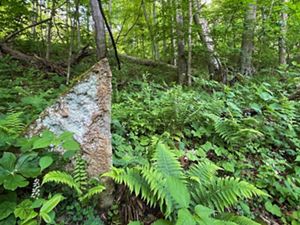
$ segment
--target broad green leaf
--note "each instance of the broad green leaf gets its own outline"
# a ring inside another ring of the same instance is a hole
[[[281,217],[282,215],[281,209],[275,204],[274,205],[269,201],[268,200],[265,204],[265,206],[266,210],[276,216]]]
[[[62,146],[65,150],[70,151],[76,151],[80,150],[80,146],[76,141],[72,139],[73,140],[67,140],[63,142]]]
[[[53,162],[53,158],[50,156],[45,156],[41,158],[40,157],[39,164],[41,168],[41,171],[49,167]]]
[[[39,175],[40,173],[40,169],[38,166],[38,161],[37,154],[33,153],[29,153],[31,154],[25,154],[20,157],[17,162],[15,170],[19,173],[23,175],[25,177],[33,177],[33,178]]]
[[[196,225],[196,221],[194,219],[192,214],[186,209],[180,209],[178,212],[178,219],[176,223],[176,225]]]
[[[37,199],[32,203],[31,208],[35,209],[36,208],[40,208],[43,204],[45,201],[44,199]]]
[[[48,224],[50,224],[52,221],[52,219],[49,214],[44,212],[40,212],[40,215],[44,221]]]
[[[2,220],[6,218],[11,215],[14,211],[16,207],[16,193],[12,192],[8,192],[10,193],[5,193],[5,194],[0,196],[0,220]]]
[[[6,178],[10,173],[9,171],[5,169],[0,166],[0,184],[1,186],[4,182]]]
[[[0,166],[4,168],[4,169],[8,171],[13,172],[15,167],[16,157],[13,153],[8,152],[4,152],[2,158],[0,160]]]
[[[49,131],[44,131],[41,135],[41,137],[35,141],[34,141],[33,145],[33,149],[38,149],[45,148],[49,147],[50,143],[51,145],[55,138],[55,137],[53,133]]]
[[[15,217],[19,217],[22,220],[24,220],[24,223],[31,220],[37,216],[39,214],[33,210],[32,206],[32,202],[28,199],[26,199],[18,205],[14,211],[14,213]]]
[[[2,225],[15,225],[16,223],[16,219],[14,215],[12,213],[11,215],[2,220],[0,219],[1,220],[0,223]]]
[[[25,178],[20,175],[16,174],[14,175],[8,175],[4,181],[4,187],[6,190],[10,190],[13,191],[20,187],[26,187],[29,183]]]
[[[49,214],[61,201],[65,199],[62,194],[57,194],[55,195],[50,199],[43,203],[43,205],[40,211],[40,213]]]

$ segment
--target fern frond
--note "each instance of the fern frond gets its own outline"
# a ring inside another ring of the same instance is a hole
[[[228,143],[234,144],[235,142],[236,144],[235,135],[239,130],[239,124],[234,120],[226,119],[222,120],[220,119],[216,121],[214,127],[215,127],[215,131],[219,134],[222,139]]]
[[[219,218],[226,221],[230,221],[235,223],[239,225],[260,225],[260,224],[244,216],[240,216],[229,213],[224,213],[218,216],[218,218]]]
[[[74,166],[73,176],[75,181],[79,186],[82,191],[86,191],[88,183],[88,176],[86,168],[86,163],[84,159],[83,159],[81,154],[77,154],[75,162],[75,168]]]
[[[166,179],[158,171],[151,167],[144,167],[141,172],[143,177],[144,177],[148,184],[150,188],[152,194],[154,198],[151,198],[149,202],[150,206],[154,206],[158,203],[160,207],[160,208],[167,216],[171,214],[173,206],[173,201],[169,192],[167,191],[166,186]]]
[[[8,134],[17,134],[21,132],[23,130],[24,126],[24,125],[19,117],[23,114],[20,112],[17,113],[13,113],[3,116],[5,117],[0,118],[0,131],[1,131]]]
[[[89,200],[89,199],[98,194],[99,194],[105,190],[105,187],[103,185],[100,185],[96,186],[88,190],[88,192],[78,199],[81,201]]]
[[[225,208],[227,208],[237,203],[241,199],[246,198],[250,198],[254,196],[261,196],[266,195],[264,192],[258,189],[250,183],[233,178],[216,178],[209,183],[205,185],[199,185],[196,189],[192,196],[195,203],[200,203],[209,207],[217,209],[219,211],[223,212]]]
[[[157,200],[152,193],[149,185],[145,179],[141,174],[141,170],[138,168],[128,168],[126,169],[112,168],[112,170],[102,175],[103,176],[111,177],[116,183],[123,184],[127,186],[129,188],[130,192],[134,193],[136,196],[140,195],[146,202],[152,206],[156,203]]]
[[[187,173],[188,177],[192,180],[194,180],[198,183],[200,184],[204,184],[209,182],[216,176],[216,172],[219,170],[223,170],[221,169],[223,168],[219,167],[210,161],[208,160],[201,162],[192,166],[191,167]]]
[[[165,177],[183,178],[183,170],[181,166],[174,153],[171,152],[167,147],[167,146],[161,143],[158,143],[153,159],[154,161],[154,165],[159,173],[160,173]]]
[[[44,176],[42,184],[52,182],[59,184],[64,184],[75,190],[76,190],[77,194],[80,195],[82,194],[82,190],[81,192],[80,187],[75,181],[72,176],[64,172],[58,171],[51,171]]]

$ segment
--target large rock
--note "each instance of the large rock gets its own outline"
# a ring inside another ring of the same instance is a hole
[[[107,58],[103,59],[92,67],[90,70],[83,74],[68,92],[60,96],[56,102],[45,110],[33,124],[29,127],[28,134],[30,136],[38,134],[47,129],[58,135],[65,131],[69,131],[74,133],[74,137],[81,146],[83,157],[87,160],[88,172],[90,176],[97,176],[101,173],[108,171],[112,164],[111,131],[110,132],[111,112],[111,94],[112,90],[111,85],[111,72]]]

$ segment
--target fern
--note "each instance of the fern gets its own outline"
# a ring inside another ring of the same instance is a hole
[[[13,135],[19,134],[23,129],[24,128],[24,124],[21,121],[20,116],[23,114],[20,112],[16,113],[13,113],[0,117],[0,132],[3,132],[4,134]]]
[[[88,192],[78,199],[81,201],[89,200],[89,199],[98,194],[99,194],[105,190],[105,187],[103,185],[100,185],[96,186],[88,190]]]
[[[206,161],[195,164],[192,166],[191,167],[187,173],[187,174],[191,180],[195,181],[200,184],[205,184],[210,183],[215,176],[217,171],[223,169],[219,167],[215,165],[215,164],[208,160],[206,160]]]
[[[75,167],[73,172],[73,176],[75,181],[79,186],[82,191],[86,191],[88,183],[88,176],[86,168],[86,163],[83,159],[81,154],[77,154],[76,158]]]
[[[78,183],[76,183],[76,182],[72,176],[64,172],[58,171],[51,171],[44,176],[42,184],[48,183],[51,182],[57,183],[64,184],[73,189],[77,192],[78,195],[81,195],[82,193],[82,192]]]
[[[267,194],[247,182],[234,178],[215,178],[209,183],[202,185],[194,186],[194,191],[192,195],[193,196],[194,204],[198,204],[200,203],[212,208],[214,208],[221,212],[223,212],[225,208],[227,208],[239,202],[240,199],[245,198],[250,198],[254,196],[262,196]]]
[[[110,176],[116,182],[120,184],[125,184],[131,192],[145,200],[151,207],[158,205],[167,218],[172,218],[178,210],[182,209],[186,210],[193,206],[201,204],[211,209],[215,209],[222,213],[224,209],[234,205],[241,199],[256,196],[265,195],[264,193],[249,183],[233,178],[218,178],[216,173],[220,168],[208,160],[199,163],[192,166],[186,173],[181,167],[174,153],[169,150],[164,144],[158,144],[152,160],[152,165],[147,166],[123,169],[114,168],[103,176]],[[208,217],[209,224],[220,224],[237,225],[236,221],[230,220],[223,221]],[[186,180],[192,181],[187,184]],[[211,214],[213,210],[210,210]]]
[[[166,177],[170,176],[171,177],[182,178],[183,174],[182,169],[179,162],[176,158],[176,157],[171,151],[167,149],[167,146],[160,143],[157,146],[155,154],[153,158],[155,167],[156,167],[157,171]]]
[[[249,128],[249,126],[245,127],[242,123],[244,120],[246,124],[250,121],[246,117],[245,119],[240,121],[239,123],[234,119],[219,119],[216,121],[214,126],[215,130],[226,143],[233,144],[233,145],[241,143],[245,143],[249,140],[252,140],[259,137],[262,137],[263,135],[261,132],[252,128]]]

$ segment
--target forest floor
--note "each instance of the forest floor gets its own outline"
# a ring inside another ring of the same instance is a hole
[[[300,191],[300,103],[287,98],[297,90],[297,84],[300,80],[298,68],[292,68],[288,71],[272,70],[265,71],[263,76],[258,75],[253,78],[247,78],[231,87],[204,79],[200,72],[195,72],[195,81],[192,87],[183,87],[175,85],[176,71],[162,66],[154,68],[126,62],[122,64],[122,71],[118,69],[112,60],[113,80],[112,128],[113,136],[114,166],[122,168],[145,164],[151,157],[152,153],[151,146],[155,140],[160,139],[173,148],[178,150],[178,157],[185,157],[184,166],[188,166],[200,158],[206,157],[223,168],[220,175],[237,177],[248,181],[268,193],[270,197],[259,198],[249,201],[240,202],[233,210],[241,214],[267,224],[300,224],[300,211],[299,207]],[[12,60],[8,57],[0,58],[0,114],[6,114],[12,112],[22,112],[21,117],[24,124],[29,124],[67,88],[64,77],[53,74],[47,74],[32,68],[22,66],[19,62]],[[115,202],[115,208],[111,210],[106,219],[112,224],[118,224],[117,221],[128,221],[134,218],[134,214],[123,219],[117,211],[125,205],[121,202]],[[92,65],[94,58],[88,58],[81,64],[75,67],[74,74],[79,74]],[[136,207],[132,196],[128,202],[133,212]],[[144,215],[144,222],[156,213],[147,210],[148,215]]]

